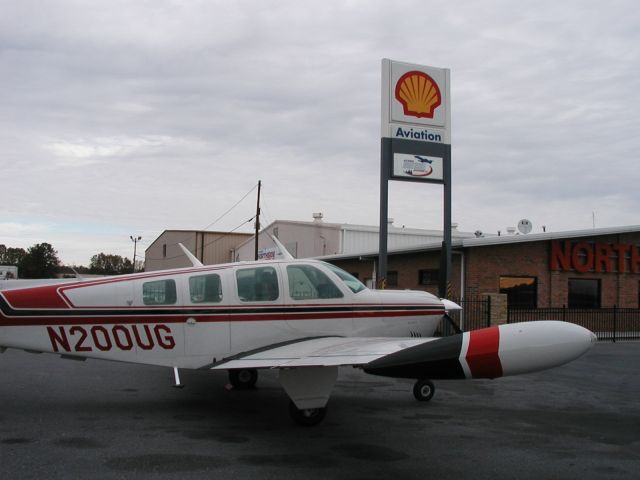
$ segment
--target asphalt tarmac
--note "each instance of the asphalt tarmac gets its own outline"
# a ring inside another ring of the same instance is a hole
[[[135,479],[368,479],[628,479],[640,477],[640,343],[600,343],[584,357],[568,365],[540,373],[494,380],[436,382],[437,393],[429,404],[414,401],[409,382],[370,376],[352,368],[342,370],[323,424],[309,428],[295,426],[288,416],[288,401],[273,372],[262,373],[255,391],[226,390],[227,378],[225,372],[182,371],[183,390],[171,387],[173,375],[170,369],[91,360],[82,362],[12,350],[0,355],[0,479],[48,478]]]

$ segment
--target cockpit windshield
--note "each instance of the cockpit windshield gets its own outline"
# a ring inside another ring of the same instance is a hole
[[[327,262],[323,262],[323,264],[339,277],[343,282],[352,292],[357,293],[361,291],[366,289],[367,287],[356,278],[350,274],[336,266]]]

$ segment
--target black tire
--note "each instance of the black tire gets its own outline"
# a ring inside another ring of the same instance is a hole
[[[297,424],[304,426],[315,426],[322,422],[326,415],[327,407],[308,409],[298,409],[293,401],[290,401],[289,410],[290,415]]]
[[[257,370],[253,369],[239,369],[235,370],[229,370],[229,380],[234,389],[241,390],[246,390],[254,388],[258,378]]]
[[[435,393],[435,386],[430,380],[426,379],[416,381],[414,385],[413,390],[414,397],[419,401],[428,401],[432,398]]]

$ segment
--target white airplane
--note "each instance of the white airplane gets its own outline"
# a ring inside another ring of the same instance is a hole
[[[194,267],[0,291],[0,347],[55,353],[67,358],[93,358],[172,367],[179,387],[178,368],[228,370],[231,385],[240,390],[254,387],[259,369],[277,369],[280,383],[290,398],[290,414],[296,422],[313,426],[324,419],[326,406],[341,366],[353,366],[375,375],[416,379],[413,392],[418,401],[430,400],[435,390],[431,379],[493,378],[541,370],[566,363],[585,353],[597,339],[594,334],[580,326],[553,320],[502,325],[435,339],[433,335],[446,311],[459,306],[422,291],[370,290],[347,272],[322,261],[289,259],[204,266],[187,251]]]

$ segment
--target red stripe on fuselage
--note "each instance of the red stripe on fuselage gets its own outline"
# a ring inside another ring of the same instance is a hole
[[[502,367],[498,353],[500,336],[498,326],[472,331],[470,332],[469,345],[466,356],[466,360],[471,372],[473,378],[496,378],[502,376]]]
[[[49,285],[47,286],[34,287],[25,289],[7,290],[3,291],[2,294],[10,305],[14,308],[19,309],[67,309],[71,307],[63,300],[58,291],[60,285]]]

